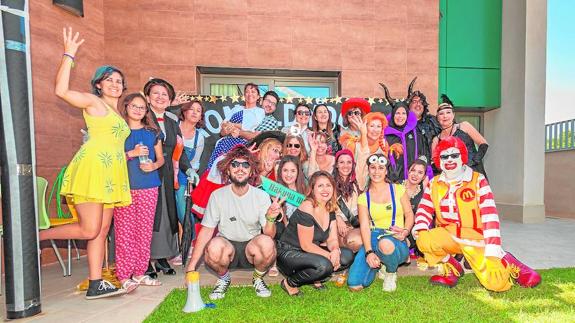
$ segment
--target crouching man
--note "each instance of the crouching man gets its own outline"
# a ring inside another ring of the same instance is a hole
[[[198,235],[187,271],[195,271],[202,254],[207,266],[216,272],[219,277],[212,292],[209,296],[212,300],[223,298],[231,282],[229,269],[238,268],[254,268],[253,277],[253,286],[258,297],[270,297],[271,293],[264,281],[263,277],[270,266],[274,263],[276,256],[275,245],[273,239],[275,232],[275,219],[281,210],[281,202],[276,199],[271,202],[268,194],[252,185],[257,180],[256,159],[245,146],[237,146],[231,149],[217,165],[222,175],[223,180],[229,184],[214,191],[209,199],[202,222],[202,228]],[[215,228],[218,230],[218,235],[212,238]]]
[[[513,280],[523,287],[534,287],[542,281],[539,274],[502,249],[498,214],[491,189],[485,177],[467,166],[467,150],[465,145],[459,138],[449,137],[441,140],[433,153],[433,159],[436,166],[443,172],[431,180],[425,191],[418,208],[412,232],[417,241],[417,245],[430,266],[442,264],[444,274],[432,276],[430,280],[432,284],[454,287],[464,272],[462,266],[452,255],[463,254],[480,282],[488,290],[500,292],[511,288]],[[435,228],[429,228],[435,216]]]

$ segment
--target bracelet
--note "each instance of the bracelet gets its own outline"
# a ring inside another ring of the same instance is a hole
[[[373,250],[368,250],[370,251],[366,251],[365,255],[366,259],[368,255],[376,252]]]
[[[63,57],[67,57],[71,59],[72,60],[71,67],[73,68],[75,65],[75,57],[67,53],[65,53],[64,52]]]
[[[127,160],[132,160],[133,158],[134,157],[130,157],[127,151],[125,154]]]

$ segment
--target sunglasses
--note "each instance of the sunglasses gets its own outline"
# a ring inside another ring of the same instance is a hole
[[[449,158],[456,159],[460,157],[461,155],[461,153],[454,153],[452,154],[440,155],[440,159],[443,160],[448,160]]]
[[[296,148],[298,149],[302,146],[298,143],[294,144],[289,143],[291,144],[287,144],[287,148]]]
[[[241,162],[234,160],[231,163],[232,168],[237,168],[241,166],[242,166],[242,168],[246,169],[250,168],[250,163],[246,161],[242,162]]]
[[[387,164],[387,159],[383,156],[373,155],[368,158],[368,165],[370,165],[376,163],[386,166]]]
[[[297,111],[296,114],[302,116],[311,116],[311,112],[307,111]]]
[[[360,116],[362,114],[361,111],[356,110],[354,111],[349,111],[347,112],[347,116],[355,115],[356,116]]]

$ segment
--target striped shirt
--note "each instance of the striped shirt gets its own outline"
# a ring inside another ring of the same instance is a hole
[[[484,241],[475,241],[453,237],[455,241],[466,244],[485,247],[485,256],[493,256],[501,259],[505,254],[501,247],[500,223],[493,195],[485,176],[479,174],[476,190],[479,197],[479,207],[482,225]],[[458,220],[458,213],[455,192],[462,186],[463,182],[468,182],[472,180],[473,172],[471,168],[464,165],[465,169],[461,180],[455,183],[446,180],[443,173],[430,181],[424,192],[415,217],[415,223],[413,227],[412,232],[423,230],[427,230],[431,225],[435,212],[435,208],[432,200],[430,188],[433,182],[437,180],[446,183],[449,188],[447,193],[440,201],[440,210],[443,218],[451,220]]]

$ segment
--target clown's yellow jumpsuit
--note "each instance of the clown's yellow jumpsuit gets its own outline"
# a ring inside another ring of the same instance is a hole
[[[501,259],[506,254],[501,247],[499,220],[492,192],[487,181],[483,175],[466,166],[462,179],[456,182],[448,182],[442,174],[432,179],[426,188],[417,212],[413,229],[414,234],[417,238],[417,245],[430,266],[445,262],[452,254],[463,254],[469,263],[480,282],[486,289],[494,291],[505,291],[511,288],[512,284],[510,278],[511,269]],[[458,272],[449,264],[443,264],[445,272],[453,271]],[[435,228],[428,230],[432,221],[435,214]],[[463,273],[454,273],[459,276]]]

